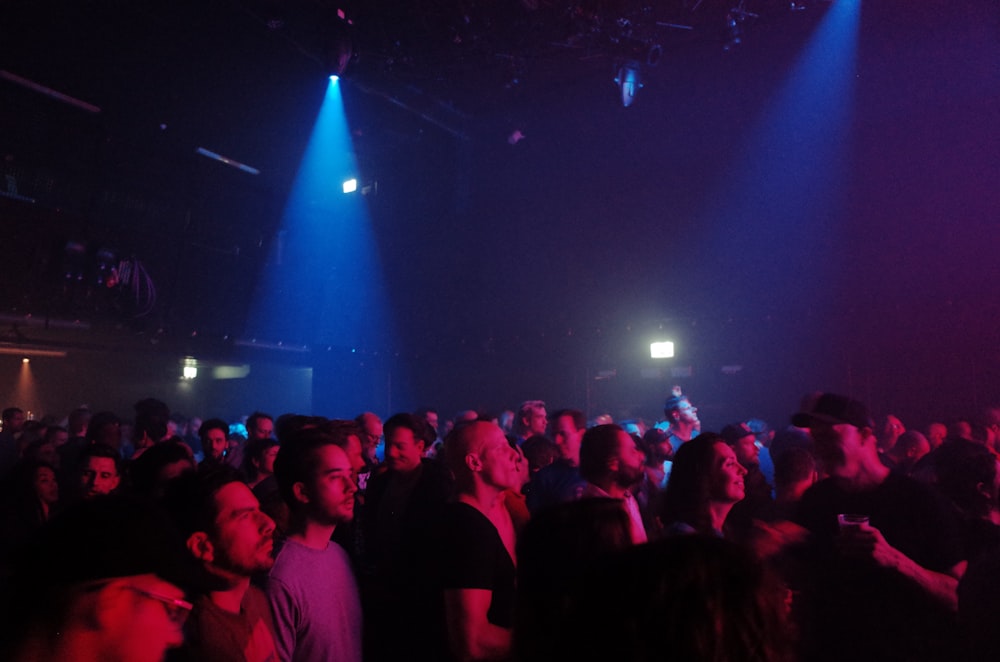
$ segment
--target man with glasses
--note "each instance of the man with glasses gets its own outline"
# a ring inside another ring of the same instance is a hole
[[[0,658],[23,662],[123,660],[141,662],[162,660],[167,650],[183,643],[183,624],[192,607],[181,587],[191,585],[195,573],[180,537],[166,516],[147,504],[112,496],[80,501],[48,523],[14,570],[14,577],[3,602],[4,613],[0,615]]]

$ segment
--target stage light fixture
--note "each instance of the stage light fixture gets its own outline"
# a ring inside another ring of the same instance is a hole
[[[614,81],[619,88],[622,102],[625,108],[631,106],[639,89],[644,86],[641,80],[641,65],[636,61],[632,60],[623,64],[618,67]]]
[[[357,191],[358,186],[358,182],[355,178],[351,178],[344,181],[342,187],[343,193],[347,194]]]
[[[651,343],[650,348],[650,352],[651,358],[670,358],[674,357],[674,343],[671,341],[660,341]]]

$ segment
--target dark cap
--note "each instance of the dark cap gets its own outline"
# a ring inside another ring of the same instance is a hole
[[[810,410],[797,413],[791,419],[792,425],[803,428],[809,428],[819,424],[834,425],[844,423],[860,428],[874,429],[874,422],[866,406],[861,402],[842,395],[823,393],[813,404]]]
[[[739,423],[731,424],[726,426],[722,429],[720,434],[728,445],[733,445],[741,439],[747,436],[754,436],[754,432],[750,428],[744,421]]]

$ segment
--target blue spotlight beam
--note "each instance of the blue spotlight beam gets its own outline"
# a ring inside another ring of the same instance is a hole
[[[331,79],[282,216],[282,227],[261,281],[256,309],[251,313],[247,336],[270,342],[295,342],[313,346],[333,346],[382,350],[392,347],[393,341],[381,268],[374,235],[363,196],[343,194],[343,182],[358,171],[339,86]]]
[[[754,279],[740,278],[725,269],[708,276],[723,282],[735,301],[759,300],[761,290],[769,289],[783,302],[809,296],[818,283],[823,283],[822,271],[830,265],[830,247],[839,245],[840,220],[845,212],[854,111],[859,0],[837,0],[830,7],[794,66],[786,83],[761,116],[712,198],[712,205],[706,212],[706,247],[732,269],[745,270],[748,255],[754,257]],[[789,274],[810,274],[809,278],[793,277]]]

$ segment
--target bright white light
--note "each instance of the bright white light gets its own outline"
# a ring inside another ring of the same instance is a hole
[[[198,373],[197,367],[188,365],[183,367],[182,377],[185,379],[191,380],[196,378]]]
[[[669,341],[664,341],[662,342],[655,342],[651,343],[650,348],[651,358],[670,358],[674,357],[674,343]]]
[[[345,194],[355,192],[357,189],[357,180],[353,178],[343,181],[343,191]]]
[[[25,357],[23,358],[22,359],[22,364],[26,364],[30,363],[30,359],[26,357]]]
[[[329,76],[331,82],[335,84],[339,81],[339,76],[335,74]]]

